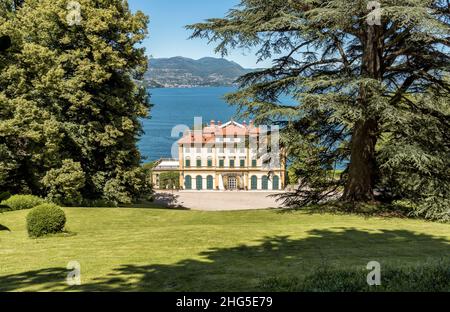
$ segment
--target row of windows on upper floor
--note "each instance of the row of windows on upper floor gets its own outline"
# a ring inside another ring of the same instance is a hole
[[[218,148],[210,147],[203,147],[205,148],[199,147],[194,148],[186,147],[185,146],[184,151],[185,154],[189,154],[194,152],[198,154],[205,153],[212,154],[215,148],[218,154],[219,153],[226,153],[224,152],[233,153],[246,153],[247,149],[246,147],[216,147]],[[255,153],[257,149],[250,149],[250,151]]]
[[[236,160],[234,159],[229,159],[229,167],[234,168],[236,165]],[[246,167],[246,160],[241,158],[240,160],[239,158],[239,167]],[[185,167],[191,167],[191,162],[190,158],[186,158],[185,161]],[[218,167],[225,167],[225,159],[219,159],[219,162]],[[202,160],[200,159],[196,159],[196,167],[202,168]],[[213,167],[213,162],[211,158],[207,159],[207,167]],[[253,167],[257,167],[257,160],[253,159],[251,163],[252,168]]]

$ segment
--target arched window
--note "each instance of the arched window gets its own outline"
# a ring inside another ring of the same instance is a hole
[[[209,175],[207,177],[207,189],[209,190],[213,190],[213,176]]]
[[[279,177],[275,175],[274,177],[273,175],[273,182],[272,189],[274,190],[278,190],[279,188]]]
[[[191,176],[187,175],[185,178],[185,189],[188,190],[192,189],[192,180]]]
[[[265,174],[263,177],[262,175],[262,189],[264,190],[268,190],[268,178]]]
[[[202,185],[202,176],[198,175],[196,178],[196,189],[198,190],[202,190],[203,186]]]
[[[257,190],[257,177],[253,175],[252,177],[251,175],[251,189],[253,190]]]

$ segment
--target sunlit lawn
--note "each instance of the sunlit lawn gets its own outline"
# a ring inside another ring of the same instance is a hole
[[[60,236],[37,239],[28,238],[25,226],[26,210],[0,214],[0,225],[10,229],[0,231],[0,291],[94,290],[185,291],[234,291],[257,290],[261,279],[277,276],[301,276],[315,267],[326,264],[335,264],[342,268],[348,266],[364,268],[369,261],[376,260],[382,264],[413,264],[427,260],[450,257],[450,225],[406,219],[388,219],[326,214],[284,213],[274,210],[226,212],[206,212],[179,210],[132,208],[66,208],[68,230],[75,234],[65,237]],[[66,286],[67,262],[77,260],[81,265],[82,286]]]

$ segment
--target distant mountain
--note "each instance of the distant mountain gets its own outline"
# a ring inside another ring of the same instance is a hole
[[[239,77],[247,73],[254,71],[256,69],[246,69],[234,62],[221,58],[206,57],[196,60],[183,57],[174,57],[170,58],[150,58],[149,71],[145,74],[145,79],[149,87],[186,87],[209,86],[231,86],[235,85],[235,80]]]

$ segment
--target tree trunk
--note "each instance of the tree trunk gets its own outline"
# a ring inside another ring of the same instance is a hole
[[[353,132],[351,146],[351,162],[349,168],[349,174],[347,183],[344,190],[343,199],[344,201],[355,202],[362,202],[371,201],[374,199],[373,192],[376,169],[375,154],[375,147],[377,139],[378,126],[376,120],[370,120],[357,122]]]
[[[373,111],[369,106],[371,102],[370,99],[374,91],[365,85],[361,85],[358,100],[359,108],[362,110],[363,118],[355,123],[352,134],[351,145],[351,155],[348,179],[344,189],[342,200],[352,202],[365,202],[374,200],[373,190],[375,181],[376,170],[375,147],[378,136],[379,127],[377,118]],[[363,47],[363,53],[361,73],[362,77],[370,78],[381,81],[382,77],[382,59],[383,45],[382,26],[368,26],[366,25],[362,39]]]

